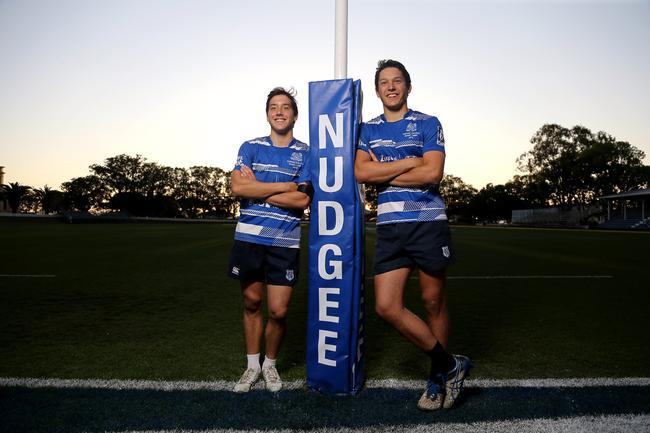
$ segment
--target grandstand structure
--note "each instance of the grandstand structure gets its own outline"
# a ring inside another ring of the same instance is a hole
[[[567,208],[553,207],[541,208],[513,210],[512,211],[511,223],[514,225],[546,227],[575,227],[580,225],[580,221],[584,212],[577,207]]]
[[[605,221],[599,224],[598,228],[607,229],[640,230],[650,230],[650,207],[646,204],[650,199],[650,188],[634,190],[617,194],[605,195],[598,199],[606,203],[606,212]]]
[[[593,205],[585,207],[574,206],[569,208],[556,207],[512,210],[511,225],[545,227],[585,227],[603,229],[626,230],[650,230],[650,188],[602,196],[598,198],[600,205]]]

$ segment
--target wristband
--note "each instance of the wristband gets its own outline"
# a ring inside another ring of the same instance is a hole
[[[297,188],[297,191],[306,194],[311,198],[313,195],[314,191],[312,186],[309,182],[304,184],[299,184]]]

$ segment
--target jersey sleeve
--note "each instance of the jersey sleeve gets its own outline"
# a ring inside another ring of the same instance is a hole
[[[306,183],[304,182],[311,183],[310,162],[311,158],[310,157],[309,150],[303,153],[303,163],[295,178],[294,182],[299,183]]]
[[[235,170],[240,170],[242,165],[252,168],[253,157],[252,153],[252,147],[249,142],[244,142],[240,147],[237,157],[236,163],[234,169]]]
[[[436,151],[445,152],[445,145],[443,129],[441,124],[437,117],[432,117],[423,122],[423,153],[430,151]]]
[[[356,149],[359,150],[366,151],[364,152],[369,153],[369,130],[368,126],[364,123],[362,123],[360,130],[359,139],[357,143]]]

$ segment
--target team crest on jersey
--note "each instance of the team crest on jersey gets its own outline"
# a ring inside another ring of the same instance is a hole
[[[418,134],[417,127],[417,123],[413,122],[412,122],[407,125],[406,130],[403,134],[406,138],[413,138],[417,136]]]
[[[287,281],[292,281],[294,278],[294,271],[292,270],[286,270],[286,277]]]
[[[302,153],[298,152],[293,152],[291,155],[289,161],[288,159],[288,164],[294,168],[299,168],[303,163],[303,157]]]
[[[444,257],[449,258],[450,256],[450,250],[448,246],[443,246],[442,248],[442,252]]]
[[[444,146],[445,142],[444,137],[442,126],[438,126],[437,133],[437,144],[443,146]]]
[[[237,267],[233,267],[232,270],[232,274],[238,276],[239,274],[239,268]]]

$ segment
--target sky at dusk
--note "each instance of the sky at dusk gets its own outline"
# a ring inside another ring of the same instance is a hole
[[[237,1],[179,0],[0,0],[0,166],[5,166],[5,183],[16,182],[38,188],[60,188],[60,183],[89,174],[88,166],[122,153],[145,156],[146,160],[173,167],[210,166],[231,170],[241,142],[270,133],[263,108],[268,90],[277,86],[296,88],[300,113],[294,136],[308,142],[308,82],[334,78],[334,0]],[[530,138],[545,123],[557,123],[567,127],[582,125],[595,132],[602,130],[643,150],[650,165],[650,1],[636,0],[461,1],[443,0],[349,0],[348,77],[361,80],[364,95],[363,118],[370,119],[382,111],[372,83],[377,60],[391,58],[402,61],[411,74],[413,87],[408,107],[439,117],[445,130],[447,154],[446,171],[477,187],[509,181],[517,172],[516,157],[531,149]]]

